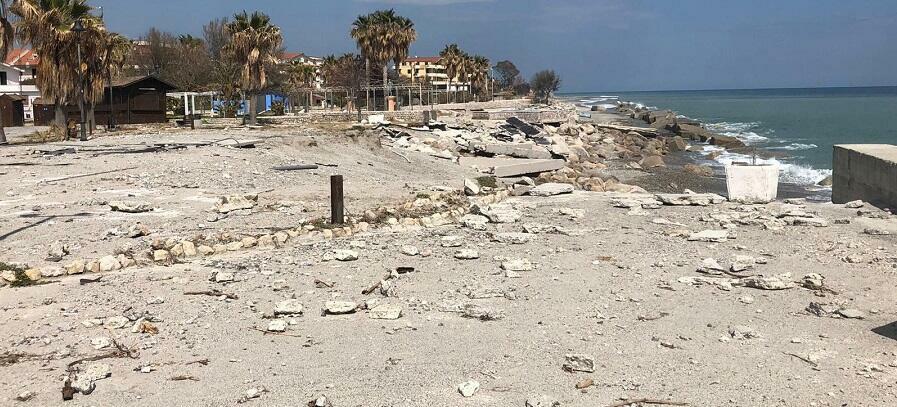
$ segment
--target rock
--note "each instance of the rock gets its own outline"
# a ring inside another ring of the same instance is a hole
[[[833,184],[833,175],[829,175],[817,183],[817,185],[831,187]]]
[[[539,395],[537,396],[529,397],[525,402],[525,407],[560,407],[561,403],[554,398],[544,395]]]
[[[476,250],[468,249],[462,249],[464,250],[459,250],[454,253],[454,258],[462,260],[471,260],[479,258],[479,254]]]
[[[722,147],[728,149],[739,148],[747,146],[743,142],[735,137],[719,135],[714,134],[710,140],[710,144]]]
[[[813,290],[821,290],[825,288],[824,278],[822,275],[815,273],[810,273],[803,276],[801,280],[801,286],[808,289]]]
[[[711,258],[706,258],[702,260],[702,264],[697,271],[702,273],[714,275],[719,275],[724,274],[725,268],[720,265],[715,259]]]
[[[726,198],[716,194],[707,193],[705,194],[656,194],[655,197],[665,205],[680,206],[708,206],[714,204],[718,204],[726,202]]]
[[[865,315],[863,312],[856,309],[838,309],[837,314],[845,318],[852,319],[864,319]]]
[[[109,338],[105,337],[99,337],[91,339],[91,346],[96,350],[98,350],[106,348],[110,346],[111,346],[111,341]]]
[[[183,252],[184,257],[193,257],[197,255],[197,250],[195,244],[191,241],[182,241],[181,244]]]
[[[466,398],[471,397],[479,390],[480,384],[478,381],[470,380],[462,383],[458,386],[458,390],[461,395]]]
[[[358,260],[359,256],[359,252],[352,250],[336,250],[333,254],[335,260],[346,262]]]
[[[247,195],[235,195],[220,197],[218,202],[216,208],[219,213],[226,214],[233,211],[251,209],[256,206],[258,199],[258,195],[252,194]]]
[[[267,327],[267,331],[272,332],[285,332],[287,328],[287,321],[280,319],[276,319],[270,321]]]
[[[148,212],[153,210],[152,206],[148,203],[140,202],[112,201],[108,203],[112,211],[122,212],[127,213],[139,213]]]
[[[304,311],[304,307],[302,303],[297,299],[289,299],[278,302],[274,307],[273,312],[275,316],[282,315],[301,315]]]
[[[17,401],[22,402],[26,402],[30,400],[36,396],[36,393],[35,393],[31,391],[24,391],[20,393],[15,397],[16,402]]]
[[[49,245],[47,259],[48,261],[57,262],[61,261],[65,256],[69,254],[69,250],[68,245],[58,240],[56,240]]]
[[[709,177],[713,176],[713,172],[712,167],[704,165],[687,164],[682,168],[685,172],[704,177]]]
[[[129,319],[123,316],[115,316],[107,318],[104,322],[104,327],[108,329],[122,329],[130,323]]]
[[[753,257],[749,256],[739,255],[735,255],[729,270],[736,273],[746,271],[753,268],[756,261]]]
[[[419,249],[415,246],[412,246],[408,245],[406,246],[402,246],[401,250],[402,254],[409,256],[418,256],[420,253]]]
[[[732,338],[740,340],[758,338],[761,336],[752,328],[747,326],[740,325],[736,325],[729,328],[729,334]]]
[[[588,388],[594,385],[594,380],[590,378],[588,378],[576,383],[575,388],[580,390]]]
[[[445,236],[441,238],[441,246],[446,248],[459,247],[463,245],[464,239],[460,236]]]
[[[891,232],[887,230],[876,228],[864,228],[864,233],[868,235],[881,236],[891,235]]]
[[[171,261],[171,257],[170,253],[166,250],[155,250],[153,253],[153,260],[158,263],[166,263]]]
[[[527,243],[531,240],[532,234],[527,233],[511,232],[506,232],[504,233],[499,233],[492,235],[492,240],[500,243],[518,245]]]
[[[378,319],[395,320],[401,317],[402,307],[398,305],[385,304],[381,304],[369,310],[368,314],[369,318],[374,319]]]
[[[565,357],[565,362],[563,365],[563,370],[571,373],[574,372],[578,372],[593,373],[595,370],[595,366],[594,361],[591,356],[580,354],[567,354]]]
[[[350,314],[356,312],[358,307],[357,303],[349,301],[329,301],[325,303],[325,313],[328,314],[333,315]]]
[[[575,189],[573,185],[568,184],[554,183],[546,183],[537,186],[529,191],[528,195],[532,196],[536,196],[545,197],[558,195],[572,193]]]
[[[513,223],[518,221],[522,216],[520,212],[506,204],[494,204],[484,207],[486,208],[479,208],[479,214],[484,216],[489,219],[490,222],[495,223]]]
[[[795,283],[791,281],[791,276],[789,272],[775,276],[754,276],[746,277],[738,281],[745,287],[767,290],[780,290],[789,289],[795,287]]]
[[[235,281],[235,273],[231,272],[215,271],[211,273],[210,281],[218,283],[224,283],[231,282]]]
[[[727,241],[729,236],[729,232],[725,230],[705,230],[697,233],[693,233],[688,237],[687,241],[713,242],[717,242],[722,243]]]
[[[148,236],[150,233],[149,227],[139,222],[129,227],[127,234],[128,237],[132,238],[136,238],[144,236]]]
[[[64,267],[67,274],[72,275],[85,273],[85,261],[82,259],[77,259],[68,264]]]
[[[461,217],[461,224],[465,227],[475,230],[486,230],[487,226],[486,226],[489,222],[489,218],[479,215],[473,215],[469,214]]]
[[[98,273],[100,270],[98,261],[91,261],[86,264],[85,269],[87,272],[94,273]]]
[[[41,272],[44,277],[60,277],[66,274],[66,272],[64,268],[57,266],[50,266],[42,269]]]
[[[198,252],[202,255],[207,256],[211,255],[215,253],[215,249],[213,247],[206,245],[200,245],[197,249]]]
[[[666,166],[662,157],[658,155],[652,155],[643,158],[639,163],[641,167],[646,169],[651,168],[666,167]]]
[[[841,308],[836,305],[828,304],[823,304],[815,302],[811,302],[806,308],[806,311],[810,313],[819,317],[830,317],[837,314]]]
[[[850,208],[855,209],[864,207],[865,205],[864,201],[860,200],[854,200],[856,201],[851,201],[846,203],[844,206],[846,208]]]
[[[507,271],[515,272],[519,272],[532,271],[534,268],[533,264],[527,259],[511,259],[501,263],[501,269]]]
[[[464,180],[464,189],[465,195],[471,196],[475,196],[481,194],[481,189],[479,183],[475,180],[468,178]]]
[[[108,377],[112,376],[112,370],[110,365],[102,363],[90,363],[80,369],[75,378],[71,384],[74,390],[83,394],[86,395],[90,394],[95,388],[95,382]]]
[[[99,266],[101,272],[105,272],[117,270],[121,269],[121,265],[117,258],[113,256],[106,256],[99,259]]]
[[[749,295],[745,295],[738,298],[738,301],[744,304],[753,304],[755,301],[754,297],[753,297]]]
[[[680,152],[688,150],[688,144],[682,137],[678,136],[674,136],[674,137],[666,139],[666,144],[668,149],[672,152]]]

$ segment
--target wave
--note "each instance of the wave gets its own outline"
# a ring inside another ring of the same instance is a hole
[[[792,151],[807,150],[811,149],[818,148],[818,145],[810,143],[811,144],[797,143],[792,143],[788,145],[782,146],[767,147],[768,149],[777,150],[787,150]]]
[[[817,169],[807,165],[791,163],[774,158],[758,158],[756,160],[756,164],[774,164],[779,166],[780,170],[780,181],[782,182],[808,186],[815,185],[832,174],[832,170],[821,169]],[[749,155],[731,152],[719,147],[709,145],[704,147],[702,154],[707,156],[713,153],[718,153],[714,160],[721,165],[730,165],[736,162],[753,163],[754,157]]]

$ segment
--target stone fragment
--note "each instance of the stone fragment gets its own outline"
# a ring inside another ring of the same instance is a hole
[[[704,231],[693,233],[688,237],[688,241],[711,242],[715,242],[722,243],[727,241],[729,237],[729,232],[725,230],[704,230]]]
[[[454,252],[454,258],[462,260],[471,260],[479,258],[479,254],[476,250],[468,249],[464,249]]]
[[[42,279],[43,278],[43,274],[41,270],[37,268],[29,268],[24,271],[25,276],[31,281],[38,281]]]
[[[856,209],[864,207],[865,205],[864,201],[860,200],[854,200],[856,201],[851,201],[846,203],[843,207],[848,208]]]
[[[527,243],[531,240],[532,234],[527,233],[511,232],[507,232],[503,233],[499,233],[492,235],[492,240],[496,242],[508,244],[519,245]]]
[[[346,262],[358,260],[359,256],[359,252],[352,250],[336,250],[333,254],[335,260]]]
[[[534,196],[546,197],[572,193],[575,189],[573,185],[569,184],[555,183],[545,183],[540,185],[539,185],[529,191],[527,195]]]
[[[752,328],[748,326],[740,325],[730,326],[728,333],[734,339],[742,340],[747,339],[758,338],[760,335]]]
[[[153,209],[151,204],[143,202],[112,201],[108,203],[111,210],[114,211],[128,213],[140,213],[152,211]]]
[[[773,276],[752,276],[744,278],[738,281],[746,287],[767,290],[783,290],[795,287],[795,283],[791,279],[790,272]]]
[[[357,303],[349,301],[329,301],[325,303],[325,313],[328,314],[333,315],[350,314],[355,312],[358,308]]]
[[[714,204],[718,204],[726,202],[726,198],[716,194],[655,194],[656,198],[666,205],[679,206],[708,206]]]
[[[565,357],[565,362],[563,365],[563,370],[567,372],[578,372],[593,373],[595,370],[595,364],[593,358],[590,356],[582,354],[567,354]]]
[[[99,259],[99,263],[100,271],[103,272],[118,270],[122,267],[116,257],[109,255],[111,256],[105,256]]]
[[[507,271],[515,272],[519,272],[532,271],[534,268],[533,264],[527,259],[511,259],[501,263],[501,269]]]
[[[114,316],[106,319],[104,323],[104,327],[108,329],[122,329],[130,323],[129,319],[123,316]]]
[[[368,311],[369,318],[373,319],[377,319],[394,320],[400,318],[402,313],[402,307],[398,305],[386,304],[383,304],[376,306]]]
[[[407,245],[406,246],[402,246],[401,250],[402,254],[409,256],[418,256],[420,253],[419,249],[415,246]]]
[[[466,398],[472,397],[479,389],[480,385],[478,381],[474,380],[470,380],[462,383],[458,386],[458,390],[461,395]]]
[[[67,274],[72,275],[85,273],[85,261],[82,259],[77,259],[68,264],[64,267]]]
[[[478,195],[482,192],[479,184],[476,180],[468,178],[464,180],[464,189],[465,195],[472,196]]]
[[[235,273],[231,272],[219,271],[213,271],[209,280],[218,283],[224,283],[231,282],[235,281]]]
[[[701,273],[715,275],[719,275],[724,274],[725,268],[718,263],[715,259],[711,258],[704,258],[700,267],[696,270]]]
[[[483,208],[479,208],[479,213],[488,218],[491,223],[513,223],[518,221],[522,216],[520,212],[506,204],[493,204],[495,205],[490,205]]]
[[[65,256],[69,254],[69,247],[64,243],[58,240],[56,240],[49,245],[47,259],[48,261],[57,262],[61,261]]]
[[[304,307],[302,303],[297,299],[289,299],[278,302],[274,307],[273,312],[275,316],[280,315],[301,315],[304,311]]]
[[[167,250],[163,250],[159,249],[161,250],[155,250],[153,253],[153,259],[155,262],[162,263],[166,263],[171,261],[171,257],[170,254]]]
[[[150,235],[150,231],[147,226],[143,224],[138,222],[138,223],[131,225],[128,230],[127,236],[131,238],[136,238]]]
[[[850,309],[838,309],[837,314],[845,318],[852,319],[865,319],[865,313],[856,309],[848,308]]]
[[[226,214],[234,211],[250,209],[254,208],[256,206],[258,199],[258,195],[250,194],[248,195],[233,195],[220,197],[218,202],[216,208],[219,213]]]
[[[112,376],[112,370],[110,365],[102,363],[91,363],[82,367],[75,377],[71,384],[74,390],[83,394],[87,395],[93,392],[95,388],[95,382],[108,377]]]
[[[184,257],[193,257],[197,255],[197,250],[195,244],[191,241],[182,241],[181,244],[183,252]]]
[[[280,319],[276,319],[269,322],[267,327],[267,331],[272,332],[285,332],[287,328],[287,321]]]
[[[527,398],[525,402],[525,407],[561,407],[561,403],[554,398],[544,395],[538,395]]]
[[[461,218],[461,224],[465,227],[475,230],[485,230],[486,226],[489,222],[489,220],[486,216],[468,214]]]

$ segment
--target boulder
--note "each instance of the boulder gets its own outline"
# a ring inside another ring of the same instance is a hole
[[[639,163],[640,166],[645,169],[650,168],[664,167],[666,166],[663,159],[660,155],[650,155],[643,158]]]
[[[722,147],[728,149],[738,148],[746,146],[742,141],[734,137],[729,136],[717,135],[713,135],[710,140],[710,144]]]
[[[710,177],[713,175],[713,171],[711,167],[704,165],[687,164],[682,168],[685,172],[696,175],[706,177]]]

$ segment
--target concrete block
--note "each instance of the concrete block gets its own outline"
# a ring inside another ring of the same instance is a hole
[[[729,198],[732,201],[747,203],[767,203],[775,200],[777,196],[779,177],[779,167],[776,165],[753,165],[749,166],[733,165],[728,165],[726,169],[727,186]]]
[[[526,159],[504,158],[472,157],[461,157],[459,160],[460,165],[467,167],[474,166],[483,171],[491,168],[493,176],[500,177],[511,177],[557,170],[563,168],[566,164],[564,160],[556,159]]]
[[[833,180],[832,201],[836,203],[844,203],[855,200],[862,200],[880,207],[897,208],[897,146],[882,144],[847,144],[834,146],[833,159]]]
[[[470,146],[473,150],[495,155],[504,155],[512,157],[535,159],[548,159],[552,158],[552,154],[546,148],[530,143],[471,143]]]

